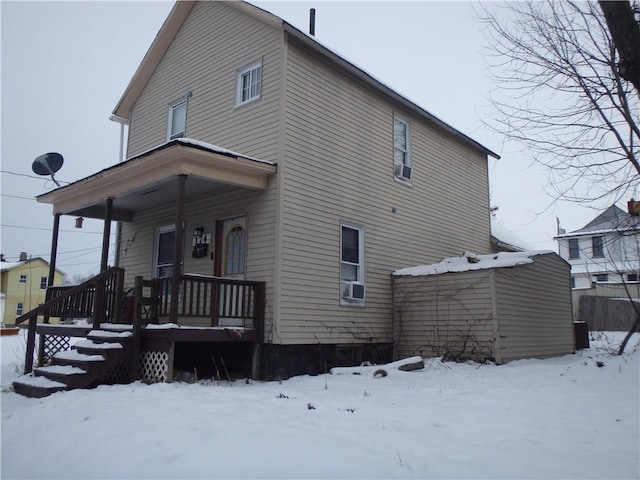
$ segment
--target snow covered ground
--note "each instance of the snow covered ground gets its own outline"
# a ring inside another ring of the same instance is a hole
[[[640,478],[640,335],[636,334],[622,358],[609,355],[623,334],[592,334],[592,348],[556,359],[516,361],[502,366],[442,363],[437,359],[427,360],[425,370],[409,372],[391,371],[387,377],[377,378],[365,370],[362,375],[329,375],[296,377],[284,382],[213,382],[110,386],[58,393],[44,399],[27,399],[12,392],[9,387],[22,360],[24,340],[20,337],[2,337],[2,463],[1,478],[158,478],[439,478],[498,479],[502,478],[589,479]]]

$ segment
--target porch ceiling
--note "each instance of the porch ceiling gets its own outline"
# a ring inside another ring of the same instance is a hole
[[[276,164],[251,158],[210,145],[185,139],[178,139],[170,142],[85,178],[37,197],[38,202],[52,204],[54,213],[104,219],[106,198],[113,198],[113,220],[131,221],[133,213],[176,201],[178,175],[187,175],[185,198],[213,191],[227,185],[262,190],[267,188],[268,177],[276,171]]]

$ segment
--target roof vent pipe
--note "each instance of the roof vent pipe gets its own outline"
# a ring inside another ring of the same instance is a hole
[[[315,8],[311,8],[310,10],[309,29],[309,33],[311,36],[315,36],[315,16],[316,12]]]

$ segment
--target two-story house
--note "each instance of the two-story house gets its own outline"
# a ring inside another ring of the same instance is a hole
[[[14,325],[16,318],[31,310],[44,302],[49,280],[49,263],[39,257],[29,258],[23,253],[18,262],[0,262],[0,291],[2,295],[2,323],[7,326]],[[53,284],[62,284],[64,274],[56,269]]]
[[[491,251],[487,158],[498,156],[280,18],[245,2],[177,1],[114,110],[112,117],[128,126],[127,160],[69,185],[39,196],[38,201],[53,205],[54,214],[105,219],[105,232],[111,220],[118,220],[117,266],[124,269],[124,288],[134,287],[135,277],[168,279],[154,293],[163,302],[153,311],[159,322],[183,335],[165,351],[177,367],[188,354],[211,360],[206,344],[207,328],[244,328],[241,310],[262,309],[264,325],[254,341],[261,347],[246,354],[265,378],[323,371],[333,365],[390,359],[393,346],[391,272],[402,267],[433,262],[466,251]],[[264,285],[264,298],[248,298],[256,284]]]
[[[633,216],[613,204],[597,216],[583,227],[572,232],[562,233],[555,237],[558,242],[560,256],[569,262],[571,267],[574,308],[574,314],[578,317],[588,316],[593,326],[600,325],[600,321],[593,320],[591,311],[581,311],[580,302],[582,296],[597,297],[630,298],[640,298],[640,236],[638,235],[640,226],[640,217]]]

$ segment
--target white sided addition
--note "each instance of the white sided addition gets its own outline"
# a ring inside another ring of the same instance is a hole
[[[453,360],[491,360],[502,363],[517,359],[536,357],[541,358],[567,354],[576,350],[573,330],[570,269],[569,264],[553,251],[504,252],[484,255],[477,255],[467,252],[458,257],[446,258],[436,264],[411,267],[395,271],[393,277],[393,326],[396,345],[395,358],[417,355],[425,357],[443,357]]]

